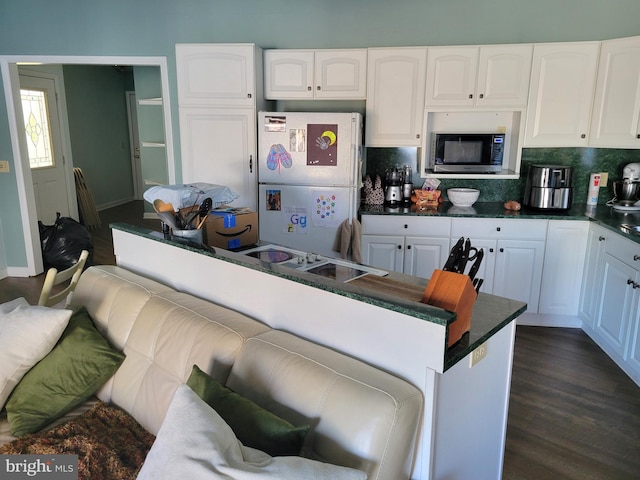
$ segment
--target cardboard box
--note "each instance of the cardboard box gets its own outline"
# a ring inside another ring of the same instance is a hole
[[[257,213],[253,212],[246,208],[226,208],[219,210],[212,210],[209,215],[203,227],[205,230],[204,240],[208,245],[225,249],[230,250],[257,244],[258,240],[258,220]]]

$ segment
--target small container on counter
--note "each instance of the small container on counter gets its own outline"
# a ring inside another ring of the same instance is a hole
[[[592,173],[590,176],[590,180],[586,202],[587,205],[597,205],[598,201],[599,191],[601,179],[601,175],[598,173]]]

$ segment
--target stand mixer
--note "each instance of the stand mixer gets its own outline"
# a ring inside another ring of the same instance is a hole
[[[613,182],[613,186],[614,198],[607,204],[612,206],[614,210],[625,211],[640,211],[640,163],[630,163],[625,166],[623,170],[623,180]]]

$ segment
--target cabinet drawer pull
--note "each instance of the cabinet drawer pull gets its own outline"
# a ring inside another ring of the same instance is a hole
[[[581,134],[581,138],[583,139],[586,138],[586,134]]]
[[[408,228],[408,224],[404,224],[404,228],[407,229]]]
[[[599,236],[598,240],[601,241],[607,240],[606,239],[606,237],[602,236]]]
[[[501,231],[501,227],[497,227],[496,230],[496,231],[500,232]]]
[[[505,252],[504,251],[504,248],[500,248],[499,251],[501,253]]]
[[[633,256],[633,260],[636,261],[640,260],[640,255],[637,255],[637,254]]]

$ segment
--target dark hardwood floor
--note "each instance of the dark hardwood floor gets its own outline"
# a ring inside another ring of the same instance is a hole
[[[640,390],[590,338],[579,329],[532,327],[517,327],[503,478],[507,480],[613,480],[640,479]],[[143,220],[143,202],[133,202],[100,212],[102,227],[91,232],[94,242],[94,264],[115,264],[111,234],[109,223],[120,221],[159,230],[159,221]],[[37,301],[44,275],[32,278],[9,278],[0,280],[0,303],[21,296],[33,303]]]
[[[504,474],[505,479],[573,479],[587,480],[640,479],[640,388],[580,329],[517,326],[508,422]]]

